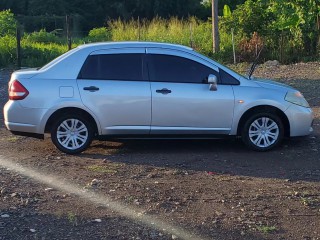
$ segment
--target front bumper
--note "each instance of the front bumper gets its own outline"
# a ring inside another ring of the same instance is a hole
[[[292,104],[285,112],[288,118],[290,126],[290,136],[292,137],[301,136],[305,136],[311,134],[313,131],[312,125],[313,123],[314,115],[312,109]]]

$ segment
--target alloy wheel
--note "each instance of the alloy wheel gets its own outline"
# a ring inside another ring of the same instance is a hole
[[[260,148],[266,148],[270,146],[276,142],[278,140],[280,131],[278,124],[272,119],[267,117],[260,117],[253,121],[249,127],[249,133],[248,131],[250,141],[256,146]]]
[[[89,135],[89,131],[86,125],[81,121],[77,119],[67,119],[63,121],[62,121],[58,127],[57,129],[56,136],[59,143],[62,146],[67,149],[71,150],[75,150],[81,148],[87,142]]]

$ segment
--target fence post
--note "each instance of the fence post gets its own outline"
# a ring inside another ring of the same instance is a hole
[[[17,50],[16,52],[17,56],[17,66],[19,70],[21,67],[21,32],[19,24],[17,24],[16,30],[16,34]]]
[[[231,31],[232,37],[232,42],[233,52],[234,64],[236,64],[236,58],[235,47],[234,34],[234,30],[232,27]]]
[[[68,50],[71,50],[72,46],[71,38],[70,25],[70,16],[68,15],[66,15],[66,24],[67,38]]]
[[[281,41],[280,44],[280,60],[279,58],[281,64],[282,63],[284,62],[283,57],[284,59],[284,49],[283,51],[284,40],[283,31],[281,32],[280,41]]]
[[[138,41],[142,40],[141,39],[141,34],[140,30],[141,32],[140,23],[140,17],[139,15],[137,20],[138,28]]]
[[[193,25],[191,21],[190,22],[189,26],[190,28],[190,47],[193,48],[194,48],[193,37]]]

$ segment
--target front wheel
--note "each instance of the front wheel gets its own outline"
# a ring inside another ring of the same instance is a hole
[[[67,115],[69,116],[64,116],[55,121],[51,130],[51,137],[52,141],[57,148],[61,151],[68,154],[75,154],[79,153],[83,151],[91,144],[93,137],[93,131],[91,125],[88,120],[79,115]]]
[[[283,139],[284,133],[284,129],[283,124],[280,118],[276,115],[272,113],[256,113],[246,121],[242,130],[242,139],[245,144],[250,148],[259,151],[266,151],[271,149],[279,145]]]

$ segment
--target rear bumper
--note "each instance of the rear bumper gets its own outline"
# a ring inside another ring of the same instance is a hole
[[[20,105],[19,101],[8,101],[4,107],[4,121],[6,128],[12,132],[18,132],[23,133],[21,132],[36,134],[44,134],[44,128],[41,124],[41,120],[43,119],[44,115],[47,110],[43,109],[25,108]]]
[[[12,122],[5,121],[5,125],[7,129],[13,132],[26,132],[35,133],[36,131],[36,126],[31,124],[20,123]]]

